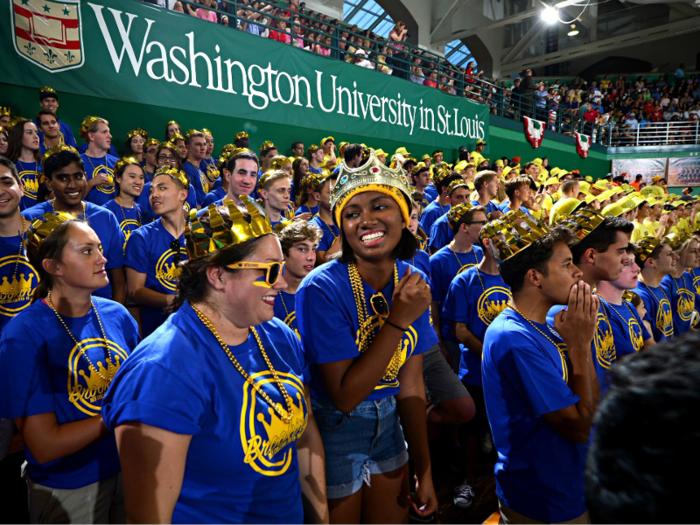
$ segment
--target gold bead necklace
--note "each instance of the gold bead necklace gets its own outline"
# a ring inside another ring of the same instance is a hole
[[[349,277],[358,314],[358,337],[357,342],[360,353],[366,352],[369,348],[375,337],[374,328],[371,317],[368,314],[366,306],[366,299],[362,280],[356,262],[350,262],[348,266]],[[383,377],[384,380],[389,382],[397,379],[401,366],[402,346],[403,336],[400,340]],[[393,279],[395,289],[398,285],[398,270],[395,262]]]
[[[533,327],[538,332],[542,335],[549,341],[553,344],[557,351],[561,353],[561,351],[555,341],[542,331],[539,327],[534,324],[534,322],[527,317],[521,312],[511,303],[508,306],[515,311]],[[549,331],[549,327],[548,328]]]
[[[91,298],[91,308],[95,313],[100,328],[107,353],[106,366],[108,377],[106,377],[95,367],[80,343],[71,332],[67,325],[55,307],[51,299],[51,291],[49,291],[46,300],[47,303],[65,329],[72,340],[79,349],[81,355],[88,363],[90,370],[95,372],[98,376],[110,384],[116,372],[112,362],[112,355],[106,335],[98,312]]]
[[[294,415],[292,400],[272,364],[265,351],[260,338],[255,328],[251,326],[250,329],[256,340],[257,344],[269,370],[283,397],[287,406],[287,411],[284,410],[279,403],[275,403],[249,375],[231,352],[227,344],[223,340],[211,321],[198,309],[192,305],[190,305],[204,326],[210,331],[224,351],[234,366],[244,378],[246,383],[249,383],[258,395],[271,407],[278,413],[284,423],[290,424],[293,419]]]

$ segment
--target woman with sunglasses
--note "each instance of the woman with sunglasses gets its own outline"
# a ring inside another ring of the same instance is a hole
[[[24,441],[26,461],[24,469],[29,492],[29,522],[34,523],[123,523],[126,519],[118,455],[114,438],[104,425],[101,413],[101,401],[116,372],[139,342],[138,327],[123,305],[91,294],[109,284],[100,238],[86,222],[64,212],[49,212],[35,218],[27,231],[27,252],[40,282],[34,293],[32,304],[18,314],[4,327],[0,344],[0,417],[14,419]]]
[[[331,523],[407,523],[410,505],[419,516],[431,515],[438,506],[432,483],[425,414],[426,394],[423,378],[423,353],[438,344],[429,316],[430,290],[424,274],[406,262],[414,256],[419,242],[408,228],[412,203],[408,181],[400,168],[391,169],[381,164],[372,151],[369,161],[360,168],[349,168],[343,163],[331,199],[331,217],[343,237],[341,258],[319,266],[307,276],[298,289],[295,303],[299,330],[308,361],[312,364],[312,397],[326,454],[327,486]],[[415,497],[409,499],[407,441],[416,471]]]
[[[128,520],[141,523],[284,523],[327,522],[323,446],[313,417],[307,384],[309,372],[298,337],[280,320],[273,317],[275,296],[287,286],[282,275],[284,255],[268,221],[252,201],[246,201],[242,211],[230,200],[189,216],[186,232],[189,261],[182,267],[174,313],[166,323],[140,345],[118,375],[103,404],[106,425],[115,430],[125,481]]]
[[[177,288],[177,280],[180,273],[180,263],[187,258],[184,239],[185,221],[183,206],[188,195],[189,185],[183,172],[170,167],[163,167],[157,171],[150,187],[150,205],[159,218],[153,222],[132,232],[126,245],[125,262],[129,297],[141,307],[141,330],[144,337],[150,334],[168,318],[165,309],[173,302]]]

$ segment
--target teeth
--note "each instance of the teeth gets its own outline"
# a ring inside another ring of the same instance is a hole
[[[361,237],[362,242],[371,242],[381,238],[385,236],[384,232],[378,232],[376,233],[368,234]]]

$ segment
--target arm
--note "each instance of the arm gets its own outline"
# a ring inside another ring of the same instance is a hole
[[[15,421],[24,441],[34,457],[40,463],[47,463],[76,453],[110,433],[104,424],[101,416],[96,416],[86,419],[71,422],[59,425],[54,411],[41,414],[16,418]]]
[[[423,355],[419,354],[409,358],[400,371],[399,376],[401,388],[396,397],[401,424],[405,434],[410,456],[414,461],[416,480],[416,491],[415,500],[411,502],[414,510],[419,516],[428,516],[437,510],[437,499],[432,481],[430,454],[428,444],[426,414],[426,394],[423,376]]]
[[[124,267],[120,267],[118,268],[110,269],[108,270],[112,293],[112,300],[120,303],[121,304],[125,304],[127,293],[127,287]]]
[[[458,322],[454,322],[453,325],[455,335],[459,341],[467,347],[469,351],[480,357],[482,356],[483,346],[483,342],[481,341],[470,331],[465,323]]]
[[[313,523],[329,523],[329,513],[326,492],[325,455],[322,439],[313,415],[309,388],[307,386],[305,394],[308,411],[308,423],[305,431],[297,442],[297,446],[303,504],[306,517]]]
[[[573,368],[568,384],[573,393],[579,397],[579,401],[571,406],[541,415],[543,419],[567,440],[583,445],[588,441],[593,420],[600,397],[600,389],[592,358],[591,346],[594,333],[599,305],[598,299],[591,295],[590,286],[581,282],[571,288],[567,309],[555,315],[555,329],[565,340]]]
[[[89,180],[87,184],[87,189],[88,189],[87,193],[95,187],[99,185],[108,183],[109,179],[107,173],[103,172],[99,172],[99,173]]]
[[[333,404],[343,413],[349,413],[369,396],[383,377],[396,349],[404,334],[402,330],[388,324],[384,324],[367,351],[352,359],[320,364],[317,365],[323,385]],[[394,291],[389,321],[403,328],[407,328],[427,310],[430,300],[430,288],[418,273],[411,274],[409,269]]]
[[[192,436],[174,433],[155,427],[139,423],[126,423],[116,427],[115,432],[122,470],[124,491],[128,523],[171,523],[173,511],[182,487],[188,449]]]
[[[174,299],[175,295],[164,294],[145,287],[146,279],[146,274],[138,272],[132,268],[126,266],[126,272],[129,296],[134,302],[145,305],[164,308],[170,305]]]

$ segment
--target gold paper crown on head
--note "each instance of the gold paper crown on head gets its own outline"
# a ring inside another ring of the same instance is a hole
[[[148,132],[142,128],[136,128],[136,129],[129,131],[126,136],[126,140],[127,142],[131,139],[136,136],[141,136],[144,140],[144,141],[148,140]]]
[[[234,140],[237,140],[243,138],[248,138],[249,136],[247,132],[243,131],[241,131],[235,135]]]
[[[169,137],[168,142],[174,145],[176,140],[181,139],[181,140],[185,140],[185,139],[182,134],[178,133],[174,133]]]
[[[265,215],[261,214],[257,206],[245,196],[240,196],[249,215],[245,216],[232,200],[225,200],[221,206],[227,209],[232,223],[231,228],[226,228],[224,219],[216,205],[212,204],[207,208],[209,216],[210,227],[212,234],[208,235],[198,217],[196,209],[191,210],[185,228],[186,247],[190,261],[212,254],[223,248],[239,244],[264,235],[272,233],[271,223]]]
[[[284,165],[285,165],[291,162],[286,156],[276,155],[270,162],[270,166],[268,171],[281,170]]]
[[[197,133],[201,133],[201,131],[196,129],[189,129],[185,135],[185,140],[189,140],[189,139],[193,134]],[[171,137],[171,141],[173,139],[172,135]]]
[[[114,167],[114,172],[115,174],[128,165],[133,165],[141,167],[140,162],[136,158],[132,157],[123,157],[118,160]]]
[[[40,88],[40,93],[49,93],[56,94],[56,90],[48,86],[44,86]]]
[[[447,189],[447,194],[449,195],[453,192],[460,187],[463,187],[469,189],[467,183],[460,177],[450,183]]]
[[[337,182],[333,188],[330,200],[331,210],[336,225],[340,225],[342,211],[346,204],[357,194],[368,191],[376,191],[392,197],[399,206],[406,225],[410,223],[410,211],[412,207],[411,187],[401,167],[390,168],[381,163],[377,158],[373,150],[371,150],[369,160],[363,165],[356,168],[350,168],[344,161],[341,165]]]
[[[212,132],[207,128],[201,128],[201,132],[208,135],[212,135],[213,136]]]
[[[221,151],[221,155],[224,156],[235,149],[237,149],[237,145],[236,147],[235,144],[227,144],[222,147]]]
[[[660,239],[653,237],[645,237],[636,241],[636,252],[642,262],[646,261],[646,260],[659,245],[662,241]]]
[[[441,163],[432,167],[432,177],[433,181],[436,186],[447,176],[452,172],[445,163]]]
[[[160,145],[160,141],[154,138],[149,138],[151,139],[146,140],[144,144],[144,150],[152,146],[158,146]]]
[[[449,227],[453,228],[458,225],[460,221],[468,211],[475,207],[468,203],[463,203],[458,205],[451,208],[448,213],[448,217]]]
[[[308,149],[308,154],[311,155],[312,155],[321,148],[317,145],[316,144],[312,144]]]
[[[11,109],[8,107],[0,107],[0,117],[5,116],[11,116]]]
[[[673,251],[677,251],[686,241],[690,239],[690,237],[687,233],[683,232],[673,232],[668,234],[663,238]]]
[[[71,220],[75,220],[74,216],[66,212],[53,211],[36,218],[32,221],[26,233],[27,245],[27,250],[30,260],[33,258],[42,242],[59,226],[64,223]]]
[[[490,238],[495,258],[500,262],[504,262],[527,248],[544,237],[550,231],[547,225],[534,217],[519,210],[515,210],[508,213],[498,221],[493,221],[484,226],[480,233],[480,238]]]
[[[412,170],[412,175],[417,175],[419,172],[427,170],[429,171],[429,169],[425,164],[424,162],[418,162],[416,165]]]
[[[94,123],[96,121],[102,117],[96,116],[88,116],[83,119],[79,133],[81,137],[86,138],[88,130]]]
[[[589,208],[582,208],[567,216],[562,217],[558,223],[565,226],[572,231],[577,237],[578,241],[582,240],[603,224],[605,218],[601,213]]]
[[[174,124],[178,126],[178,127],[180,126],[178,122],[174,120],[170,120],[166,125],[166,127],[167,127]]]
[[[79,155],[79,153],[76,149],[71,146],[66,145],[62,144],[53,148],[47,149],[42,157],[41,162],[43,166],[47,159],[53,155],[63,151],[71,151]]]
[[[189,181],[184,171],[174,168],[170,166],[163,166],[156,171],[153,177],[154,178],[160,175],[167,175],[176,180],[180,181],[184,187],[184,188],[189,190]]]
[[[267,140],[263,142],[260,148],[260,150],[261,154],[263,150],[268,148],[272,148],[275,147],[274,143],[271,141]]]

